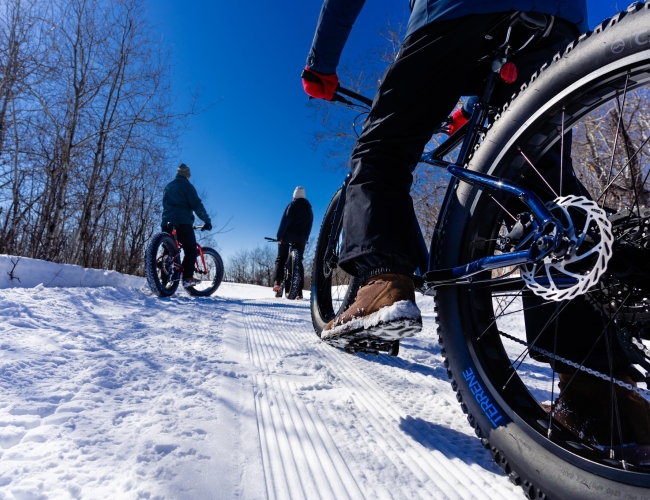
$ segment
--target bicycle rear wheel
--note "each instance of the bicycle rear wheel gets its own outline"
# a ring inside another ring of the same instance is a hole
[[[310,305],[313,326],[317,335],[320,335],[326,324],[338,314],[346,309],[354,301],[360,284],[360,280],[350,275],[338,266],[338,258],[340,250],[342,237],[342,228],[340,222],[337,228],[335,223],[337,208],[342,211],[344,202],[339,204],[341,188],[334,195],[329,204],[320,229],[316,246],[313,266]],[[330,242],[331,253],[327,255],[327,249]]]
[[[562,309],[581,300],[593,306],[588,315],[602,315],[603,331],[588,331],[588,340],[578,347],[588,350],[609,337],[607,352],[613,367],[611,341],[627,342],[635,364],[649,367],[646,346],[650,317],[641,305],[650,299],[648,272],[634,260],[648,263],[650,213],[640,207],[650,200],[647,136],[648,98],[650,91],[649,4],[636,4],[570,46],[548,66],[538,72],[496,120],[467,167],[527,186],[533,186],[546,203],[574,193],[553,191],[559,185],[549,178],[542,181],[541,167],[554,147],[571,148],[565,139],[570,129],[573,135],[572,161],[575,171],[592,199],[602,203],[614,230],[614,258],[628,266],[626,279],[610,265],[598,284],[585,295],[554,303],[539,297],[533,307],[527,299],[530,294],[523,279],[526,268],[508,270],[478,275],[472,285],[441,286],[436,292],[438,330],[448,373],[459,401],[478,437],[514,483],[520,484],[529,498],[611,499],[650,497],[650,470],[646,459],[621,446],[622,439],[618,423],[641,418],[620,405],[620,389],[606,394],[611,412],[610,439],[603,445],[571,432],[549,413],[558,393],[558,376],[542,356],[553,359],[556,353],[538,350],[537,340],[529,341],[525,331],[542,328],[530,322],[534,307],[551,307],[546,323],[555,329]],[[440,269],[453,267],[504,251],[497,245],[514,226],[513,216],[530,211],[518,200],[459,182],[451,184],[447,202],[442,211],[430,267]],[[588,359],[555,359],[563,369],[586,371]],[[564,182],[557,164],[554,179]],[[617,253],[621,247],[631,248],[630,254]],[[650,393],[640,391],[647,400]]]
[[[196,262],[193,277],[202,281],[198,284],[184,289],[191,295],[204,297],[212,295],[219,287],[223,278],[224,272],[224,268],[222,260],[217,251],[208,247],[203,247],[203,253],[205,264],[204,265],[199,254]]]
[[[167,233],[162,232],[154,235],[145,253],[145,265],[147,282],[153,293],[159,297],[167,297],[174,294],[179,285],[180,277],[179,266],[180,268],[180,255],[175,241],[173,237]]]

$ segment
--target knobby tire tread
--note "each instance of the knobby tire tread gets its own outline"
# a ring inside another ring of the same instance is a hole
[[[147,283],[152,292],[159,297],[168,297],[174,294],[178,287],[179,283],[177,280],[170,288],[164,286],[158,277],[156,264],[157,250],[164,242],[171,247],[176,248],[176,244],[174,238],[166,232],[155,233],[145,253],[145,268]]]
[[[302,295],[299,289],[301,273],[301,265],[302,267],[301,258],[299,251],[295,248],[293,248],[290,253],[289,260],[289,264],[291,271],[290,287],[288,291],[287,298],[290,300],[294,300],[297,296]]]

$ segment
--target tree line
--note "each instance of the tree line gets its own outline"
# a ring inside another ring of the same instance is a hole
[[[156,38],[144,15],[144,0],[101,1],[97,0],[7,0],[0,5],[0,252],[133,274],[140,273],[145,245],[158,226],[162,188],[168,179],[172,153],[191,108],[186,112],[178,114],[170,88],[170,65],[167,51]]]
[[[225,266],[225,270],[224,281],[251,284],[269,287],[273,286],[274,278],[275,262],[277,255],[277,244],[269,244],[261,247],[259,246],[253,249],[242,249],[229,258]],[[314,256],[315,244],[308,244],[305,249],[305,253],[302,259],[305,277],[304,284],[304,288],[308,290],[311,286],[311,274]],[[317,235],[311,235],[315,239]]]

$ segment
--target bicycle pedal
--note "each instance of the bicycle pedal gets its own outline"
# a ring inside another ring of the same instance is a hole
[[[342,348],[349,354],[371,354],[378,355],[382,352],[387,353],[392,356],[397,356],[399,349],[399,340],[395,341],[388,341],[380,339],[367,338],[363,339],[353,340]]]

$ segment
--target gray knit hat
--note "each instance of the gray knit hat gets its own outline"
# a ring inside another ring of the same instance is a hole
[[[305,191],[304,187],[300,186],[297,186],[294,191],[293,196],[294,199],[303,198],[303,199],[306,198]]]
[[[186,164],[182,163],[181,164],[177,169],[176,175],[179,175],[189,179],[191,174],[190,173],[190,169]]]

